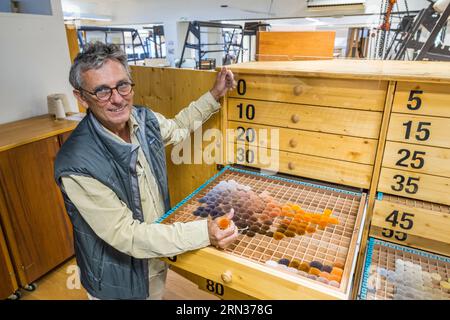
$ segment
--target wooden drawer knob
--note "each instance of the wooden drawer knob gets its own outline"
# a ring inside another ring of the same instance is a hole
[[[297,123],[301,120],[300,119],[299,115],[295,114],[291,116],[291,120],[293,123]]]
[[[300,85],[298,85],[294,87],[293,92],[295,96],[298,96],[302,94],[303,92],[303,87]]]
[[[289,170],[294,170],[295,168],[295,167],[294,163],[290,162],[289,161],[288,166]]]
[[[228,284],[232,282],[232,275],[231,271],[224,271],[226,272],[222,273],[221,278],[223,281],[223,282]]]
[[[295,148],[297,146],[297,142],[296,140],[292,138],[291,140],[290,138],[289,145],[290,147]]]

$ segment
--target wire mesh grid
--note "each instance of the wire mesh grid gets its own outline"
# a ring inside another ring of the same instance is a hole
[[[256,193],[268,192],[280,203],[296,203],[306,212],[321,214],[326,209],[332,209],[332,216],[338,219],[339,223],[335,225],[328,225],[325,229],[299,236],[285,238],[278,240],[272,237],[257,233],[251,237],[241,233],[237,240],[224,251],[231,254],[249,259],[254,262],[264,264],[268,261],[278,261],[283,258],[291,261],[308,262],[317,261],[324,265],[340,265],[344,270],[349,249],[355,229],[355,224],[360,206],[361,195],[357,193],[335,191],[318,188],[312,186],[288,182],[252,174],[227,170],[199,191],[195,195],[166,218],[162,223],[187,222],[201,219],[192,214],[200,206],[198,200],[206,195],[222,181],[233,180],[242,185],[249,186]],[[269,230],[275,231],[281,225],[283,217],[275,217]],[[345,288],[346,284],[340,283],[339,288]],[[291,270],[283,270],[292,274],[292,267]],[[307,276],[302,274],[297,273],[298,276]]]
[[[450,215],[450,206],[445,205],[436,203],[428,202],[420,200],[410,198],[406,198],[398,196],[387,194],[383,194],[383,200],[400,204],[406,205],[412,207],[430,210],[443,213],[448,214]]]
[[[404,250],[403,247],[394,245],[383,245],[383,242],[377,240],[372,249],[370,264],[366,268],[367,275],[364,286],[368,289],[365,299],[370,300],[408,300],[412,299],[419,300],[450,300],[449,282],[450,276],[450,259],[437,255],[425,253],[418,250],[408,249]]]

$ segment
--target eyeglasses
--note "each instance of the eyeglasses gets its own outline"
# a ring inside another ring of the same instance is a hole
[[[109,100],[112,95],[113,90],[116,89],[118,93],[122,96],[125,96],[131,93],[132,89],[133,89],[134,83],[127,82],[123,82],[112,88],[108,87],[101,87],[96,90],[93,92],[91,92],[80,87],[80,91],[84,91],[94,96],[99,100],[101,101],[105,101]]]

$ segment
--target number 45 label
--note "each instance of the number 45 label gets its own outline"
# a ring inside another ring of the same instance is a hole
[[[414,225],[413,219],[415,215],[410,213],[404,212],[399,212],[399,210],[393,210],[384,220],[393,226],[391,227],[396,227],[397,225],[402,229],[406,231],[412,229]],[[406,232],[392,230],[388,228],[383,228],[382,235],[387,238],[394,238],[400,241],[406,241],[408,236]]]

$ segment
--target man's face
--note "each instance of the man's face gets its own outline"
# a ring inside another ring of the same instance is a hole
[[[120,95],[117,90],[113,90],[110,98],[105,101],[100,101],[96,96],[84,91],[80,92],[75,90],[74,93],[77,98],[85,108],[89,108],[100,122],[111,131],[122,129],[129,119],[133,102],[134,91],[132,90],[128,95],[124,96]],[[107,87],[112,88],[124,82],[131,82],[125,69],[122,64],[115,60],[108,60],[98,69],[92,69],[87,71],[82,74],[83,80],[83,89],[92,93],[99,89]]]

